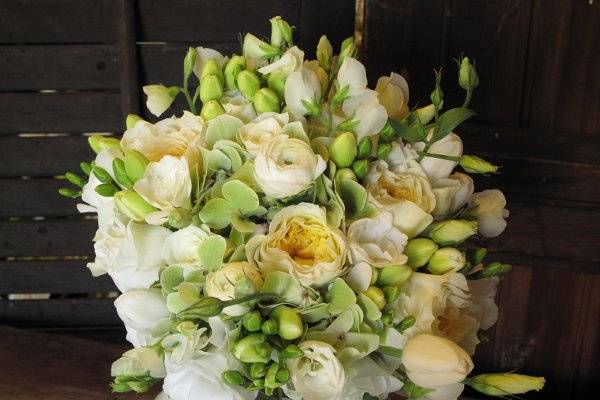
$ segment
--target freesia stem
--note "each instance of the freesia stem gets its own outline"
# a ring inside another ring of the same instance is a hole
[[[467,90],[464,102],[462,106],[462,108],[466,108],[470,103],[472,96],[472,90]]]
[[[418,161],[420,161],[424,156],[435,158],[451,161],[458,162],[460,161],[460,157],[451,156],[442,154],[432,153],[427,153],[428,148],[427,144],[423,152],[418,152],[420,157],[419,157]]]

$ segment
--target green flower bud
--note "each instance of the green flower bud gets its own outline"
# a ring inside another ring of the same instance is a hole
[[[83,172],[88,176],[91,174],[92,168],[91,164],[86,162],[81,162],[79,166],[82,171]]]
[[[428,271],[436,275],[441,275],[451,271],[456,271],[462,268],[466,263],[466,259],[464,253],[452,247],[445,247],[437,250],[430,259],[427,267]]]
[[[354,42],[354,37],[348,37],[342,42],[339,56],[339,60],[340,66],[346,56],[347,57],[355,57],[356,53],[356,46]]]
[[[112,182],[112,178],[108,172],[103,168],[96,165],[95,164],[92,168],[92,172],[93,174],[100,182],[105,183],[111,184]]]
[[[356,182],[357,178],[355,174],[352,169],[348,168],[342,168],[337,170],[334,177],[335,181],[339,183],[341,181],[345,179],[355,180]]]
[[[358,159],[362,159],[366,158],[370,156],[372,151],[372,145],[371,138],[369,137],[364,137],[358,144],[358,152],[357,157]]]
[[[391,146],[388,142],[384,144],[379,144],[378,148],[377,149],[377,155],[376,153],[377,158],[381,160],[385,160],[388,156],[391,150]]]
[[[135,150],[124,150],[124,164],[126,173],[130,180],[134,183],[143,177],[147,166],[149,162],[147,158],[139,152]]]
[[[380,269],[379,276],[376,283],[380,286],[389,286],[398,285],[406,281],[412,274],[413,270],[409,266],[405,265],[390,265]]]
[[[135,114],[128,114],[126,118],[126,128],[129,129],[133,128],[138,121],[143,121],[143,119],[137,115]]]
[[[249,373],[251,378],[254,379],[261,378],[265,376],[267,372],[267,364],[265,363],[259,362],[261,363],[255,363],[251,364]]]
[[[460,63],[458,81],[460,86],[465,90],[471,91],[477,87],[479,83],[478,76],[474,66],[470,61],[468,57],[463,57]]]
[[[117,191],[117,190],[112,184],[108,183],[104,183],[95,187],[95,192],[104,197],[112,197]]]
[[[234,346],[233,353],[236,358],[243,362],[250,363],[267,363],[270,359],[271,349],[270,345],[266,342],[266,336],[261,333],[253,333],[236,342]]]
[[[280,352],[280,357],[283,358],[288,359],[292,359],[300,357],[304,354],[302,350],[296,345],[295,344],[291,344],[287,346]]]
[[[279,370],[279,366],[275,363],[270,363],[268,370],[267,368],[267,373],[265,376],[265,387],[268,388],[276,388],[280,386],[277,381],[276,379],[276,375]]]
[[[252,381],[252,385],[247,389],[252,390],[261,390],[265,388],[265,385],[264,378],[258,378],[253,380]]]
[[[377,307],[380,310],[384,308],[386,304],[385,295],[383,291],[379,288],[374,286],[370,286],[363,294],[373,301],[373,302]]]
[[[220,115],[225,113],[224,108],[218,100],[212,100],[203,104],[201,111],[201,115],[204,120],[208,121]]]
[[[379,268],[372,267],[371,270],[372,270],[370,284],[371,286],[375,285],[379,277]]]
[[[198,54],[196,49],[192,47],[189,47],[183,62],[184,78],[186,82],[192,73],[196,63]]]
[[[114,148],[120,149],[120,141],[115,138],[98,135],[93,135],[88,138],[88,142],[93,151],[97,154],[98,153],[105,149]]]
[[[126,172],[124,160],[115,157],[112,164],[113,172],[115,176],[115,180],[116,180],[118,184],[127,189],[132,189],[134,183],[129,177]]]
[[[273,72],[275,73],[269,73],[267,82],[268,88],[275,92],[279,98],[284,98],[285,92],[285,81],[286,75],[282,73]]]
[[[544,387],[545,383],[544,377],[536,377],[511,373],[488,373],[474,376],[465,380],[465,383],[481,393],[491,396],[497,396],[506,397],[512,395],[525,393],[532,390],[539,391]]]
[[[248,57],[262,59],[272,58],[276,56],[281,54],[281,50],[279,47],[271,45],[259,39],[255,36],[249,33],[245,35],[243,45],[243,54]]]
[[[389,143],[393,141],[396,137],[396,132],[394,128],[388,123],[386,123],[386,124],[379,134],[380,140],[383,143]]]
[[[476,265],[482,262],[486,256],[487,254],[487,249],[485,248],[478,248],[474,253],[472,257],[472,262],[475,266]]]
[[[384,324],[387,325],[392,325],[395,312],[394,310],[389,310],[384,313],[383,314],[381,319]]]
[[[244,385],[245,381],[245,379],[243,375],[238,371],[234,370],[225,370],[227,371],[223,371],[222,376],[223,380],[228,384],[234,386],[240,386]]]
[[[352,164],[352,168],[356,175],[359,180],[361,180],[368,174],[369,170],[369,161],[366,159],[362,159],[360,160],[354,161]]]
[[[157,210],[157,209],[148,203],[136,192],[132,190],[124,190],[126,191],[121,191],[114,194],[114,198],[117,208],[134,221],[143,221],[146,215]]]
[[[283,368],[278,370],[275,377],[277,382],[281,384],[288,382],[290,378],[290,373],[288,369]]]
[[[432,93],[431,92],[430,98],[435,108],[439,109],[442,106],[444,93],[443,92],[441,88],[441,80],[442,76],[440,72],[435,71],[435,87]]]
[[[417,319],[413,316],[407,316],[398,323],[395,327],[400,333],[402,333],[414,325]]]
[[[262,325],[262,317],[259,311],[253,311],[244,315],[242,319],[242,323],[245,328],[250,332],[255,332],[260,330]]]
[[[237,78],[240,72],[244,70],[246,66],[246,62],[244,58],[245,57],[234,55],[227,63],[224,69],[224,76],[225,86],[227,90],[237,90]]]
[[[283,45],[292,46],[293,40],[293,30],[288,23],[279,16],[270,19],[271,25],[271,45],[278,47],[282,47]]]
[[[343,132],[335,138],[329,147],[329,154],[331,158],[339,168],[349,167],[354,160],[358,152],[355,134],[348,132]]]
[[[477,173],[482,174],[495,173],[499,167],[488,162],[479,157],[470,155],[464,155],[459,159],[459,164],[466,172],[471,173]]]
[[[169,214],[167,223],[172,227],[178,229],[182,229],[188,226],[192,223],[192,219],[193,217],[191,213],[187,210],[183,208],[177,208],[172,211]]]
[[[276,321],[272,319],[268,319],[262,324],[261,329],[262,332],[267,335],[274,335],[278,333],[278,325]]]
[[[81,188],[87,183],[87,180],[76,174],[71,172],[67,172],[66,174],[65,172],[65,178],[71,183]]]
[[[223,84],[216,75],[207,75],[202,78],[201,82],[200,91],[200,98],[203,103],[213,100],[220,100],[223,96]]]
[[[341,131],[348,131],[353,132],[358,125],[360,121],[358,119],[354,118],[350,118],[337,125],[336,130]]]
[[[487,278],[491,277],[504,275],[512,269],[512,266],[508,264],[504,264],[497,262],[493,262],[485,267],[481,273],[481,276]]]
[[[242,95],[248,99],[248,100],[252,100],[255,94],[261,87],[260,80],[255,72],[250,70],[244,70],[239,73],[237,79],[237,84],[238,88]]]
[[[317,45],[317,49],[316,53],[319,64],[325,71],[330,72],[332,65],[333,49],[331,44],[327,37],[324,34],[320,39]]]
[[[77,198],[81,196],[81,191],[77,191],[73,189],[63,187],[58,189],[58,193],[62,196],[72,198]]]
[[[303,100],[301,101],[307,113],[312,116],[316,116],[320,115],[321,111],[319,103],[317,100],[313,99],[314,100],[306,101],[308,100]]]
[[[477,223],[473,221],[461,220],[445,220],[447,221],[438,222],[431,225],[429,232],[429,237],[442,246],[453,245],[461,243],[471,236],[477,233]]]
[[[335,83],[336,90],[335,94],[332,99],[331,102],[333,106],[343,103],[344,101],[350,97],[349,92],[349,85],[346,85],[340,89],[337,80]]]
[[[206,296],[201,298],[190,308],[186,309],[185,311],[178,314],[178,317],[183,319],[187,318],[200,319],[206,318],[218,315],[220,314],[225,306],[224,302],[217,298],[213,297]]]
[[[429,260],[438,248],[438,245],[433,241],[429,239],[425,238],[417,238],[409,241],[404,249],[404,253],[408,258],[407,265],[414,269],[419,268],[427,264]]]
[[[280,113],[280,100],[277,94],[272,90],[268,88],[262,88],[257,91],[254,96],[254,107],[257,113],[259,114],[267,112],[271,112]]]
[[[224,83],[224,77],[223,72],[221,68],[215,59],[210,59],[205,62],[202,68],[200,79],[201,83],[207,76],[214,76],[218,78],[222,86]]]
[[[399,298],[401,291],[399,287],[395,286],[384,287],[383,290],[386,299],[386,303],[389,304],[394,302]]]
[[[271,316],[277,323],[279,336],[287,340],[293,340],[299,338],[304,333],[304,329],[300,315],[296,311],[289,307],[281,305],[277,307],[271,312]]]

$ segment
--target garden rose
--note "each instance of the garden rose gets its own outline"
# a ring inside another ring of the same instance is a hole
[[[392,72],[389,77],[382,76],[378,79],[375,91],[379,93],[379,102],[386,110],[390,118],[400,120],[404,119],[409,113],[408,103],[409,99],[409,89],[408,84],[404,78],[400,75]]]
[[[207,296],[215,297],[224,301],[235,299],[236,289],[244,288],[247,291],[247,295],[254,293],[262,286],[263,280],[260,272],[251,264],[247,262],[233,262],[224,265],[219,269],[208,274],[204,288],[204,291]],[[235,316],[243,314],[248,311],[248,307],[244,305],[236,305],[227,307],[223,310],[226,314]]]
[[[244,125],[240,128],[237,137],[239,141],[243,144],[248,152],[253,155],[257,154],[261,145],[282,132],[282,127],[289,123],[289,115],[286,113],[281,114],[269,113],[264,113],[251,122]]]
[[[460,173],[454,173],[447,178],[443,178],[434,182],[432,186],[436,201],[436,206],[433,212],[433,216],[444,216],[453,213],[457,211],[466,204],[473,194],[474,188],[473,180],[468,175]]]
[[[478,218],[478,230],[483,236],[490,237],[495,237],[500,235],[506,227],[506,219],[509,215],[509,211],[505,209],[506,201],[504,194],[500,191],[496,189],[482,191],[481,193],[476,193],[470,198],[469,205],[473,208],[472,213]]]
[[[176,264],[185,265],[199,265],[199,248],[203,241],[209,236],[208,232],[194,225],[190,225],[187,227],[176,231],[169,235],[165,241],[162,253],[165,261],[168,265]]]

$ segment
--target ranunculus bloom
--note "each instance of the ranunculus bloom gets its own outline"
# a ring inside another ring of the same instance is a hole
[[[386,110],[390,118],[401,120],[407,116],[410,111],[408,107],[409,95],[409,89],[408,84],[404,78],[400,75],[392,72],[388,78],[383,76],[379,78],[375,89],[379,94],[379,101]]]
[[[204,291],[207,296],[215,297],[224,301],[235,299],[236,289],[242,286],[248,290],[248,295],[257,291],[262,285],[263,279],[256,267],[249,263],[245,262],[234,262],[226,264],[219,269],[208,274],[204,288]],[[248,311],[248,307],[244,305],[235,305],[224,308],[224,312],[229,315],[241,315]]]
[[[326,168],[325,162],[320,155],[316,155],[308,144],[299,139],[291,138],[282,134],[274,137],[259,148],[254,164],[254,173],[258,184],[266,195],[279,199],[295,195],[309,188]]]
[[[287,207],[278,212],[270,223],[268,235],[256,235],[246,244],[246,253],[249,261],[254,264],[266,275],[273,271],[281,271],[288,272],[299,280],[304,286],[321,287],[343,273],[347,250],[343,234],[338,228],[328,224],[324,209],[314,204],[302,203],[297,205]]]
[[[289,123],[289,115],[286,113],[279,114],[273,113],[263,113],[251,122],[244,125],[240,128],[237,137],[238,141],[242,143],[250,154],[255,155],[257,154],[261,145],[282,132],[282,127]]]
[[[312,102],[319,99],[321,95],[321,83],[316,73],[309,69],[302,66],[300,69],[289,74],[286,80],[284,94],[286,104],[289,110],[298,118],[308,113],[302,101]]]
[[[479,193],[475,193],[470,199],[469,204],[473,208],[473,212],[478,220],[478,230],[483,236],[490,237],[495,237],[500,235],[506,227],[506,219],[509,215],[509,211],[505,209],[506,201],[504,194],[500,191],[496,189],[486,190]]]
[[[436,200],[436,206],[433,212],[433,216],[444,216],[457,211],[466,204],[473,194],[474,188],[474,183],[470,176],[460,173],[454,173],[447,178],[443,178],[433,183],[433,190]]]
[[[127,334],[127,340],[135,347],[145,346],[154,344],[158,339],[153,337],[152,332],[156,325],[163,319],[169,318],[170,314],[167,308],[165,299],[158,289],[140,289],[128,291],[119,296],[115,301],[115,307],[120,318],[123,322],[126,328]]]

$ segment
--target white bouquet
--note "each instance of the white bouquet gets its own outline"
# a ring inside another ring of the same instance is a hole
[[[510,269],[509,264],[483,262],[487,251],[466,243],[477,234],[493,238],[504,230],[508,213],[504,196],[498,189],[475,193],[473,181],[466,173],[494,173],[497,167],[475,156],[463,154],[463,143],[454,128],[475,113],[467,108],[478,78],[474,67],[466,57],[459,64],[459,84],[467,92],[462,107],[445,109],[439,72],[429,105],[410,110],[408,82],[397,74],[379,78],[375,90],[368,88],[365,68],[357,59],[353,37],[344,41],[337,56],[324,35],[316,47],[317,60],[305,60],[305,53],[292,43],[292,28],[279,17],[274,17],[270,43],[247,33],[241,54],[228,57],[210,48],[190,48],[183,63],[183,87],[144,86],[149,111],[160,117],[180,94],[185,97],[190,109],[152,124],[132,114],[121,139],[92,135],[89,143],[97,155],[93,162],[80,164],[85,175],[65,175],[78,189],[62,188],[60,194],[81,198],[80,211],[97,213],[99,228],[94,238],[96,257],[88,266],[94,275],[109,274],[122,293],[114,303],[133,347],[112,365],[114,392],[144,392],[163,379],[162,400],[250,400],[259,395],[298,400],[382,399],[397,391],[412,399],[456,399],[466,385],[489,395],[505,396],[543,388],[544,379],[509,373],[472,375],[472,357],[482,332],[494,325],[498,314],[494,299],[498,277]]]

